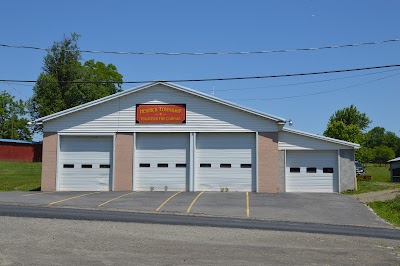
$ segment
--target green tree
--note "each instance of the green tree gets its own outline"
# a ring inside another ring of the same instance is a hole
[[[382,127],[375,127],[368,132],[367,131],[365,145],[370,148],[372,148],[380,146],[386,146],[390,148],[395,152],[397,156],[400,156],[400,139],[395,133],[388,131],[384,130],[386,129]]]
[[[328,124],[327,128],[324,133],[324,137],[325,136],[346,141],[356,143],[363,143],[364,141],[364,135],[358,127],[357,125],[351,125],[347,126],[344,122],[340,121],[332,121],[334,122]]]
[[[373,162],[375,157],[374,154],[373,150],[370,148],[362,146],[359,150],[357,150],[355,154],[356,158],[356,160],[362,163],[363,164],[365,164]]]
[[[393,132],[387,131],[385,135],[384,144],[386,146],[391,147],[394,151],[396,155],[396,157],[400,157],[400,137],[399,137]]]
[[[79,61],[82,59],[77,42],[79,38],[78,34],[74,33],[59,42],[55,42],[44,58],[43,72],[39,75],[38,80],[33,89],[33,95],[29,102],[28,107],[30,115],[34,119],[42,117],[91,101],[110,95],[117,92],[121,91],[122,76],[114,65],[110,64],[106,65],[101,62],[96,62],[92,59],[83,64]],[[41,131],[41,126],[35,125],[35,131]],[[94,84],[84,82],[94,82]]]
[[[385,133],[386,130],[382,127],[374,127],[374,128],[367,132],[366,135],[366,141],[365,145],[368,147],[373,148],[378,146],[382,146],[384,145]]]
[[[328,124],[332,124],[333,122],[340,121],[344,123],[347,126],[355,125],[356,126],[362,131],[363,131],[368,128],[369,124],[372,122],[367,116],[365,113],[361,113],[354,105],[350,105],[352,106],[336,111],[330,118]]]
[[[32,140],[32,133],[28,125],[28,119],[22,116],[26,115],[25,107],[25,103],[21,100],[15,101],[13,96],[5,91],[1,91],[0,94],[0,138],[10,139],[25,140]]]
[[[78,84],[70,89],[67,93],[67,97],[64,97],[70,101],[66,104],[74,106],[81,104],[114,94],[121,91],[122,78],[123,78],[121,74],[117,72],[117,68],[111,64],[106,65],[102,62],[96,62],[93,60],[87,60],[82,67],[82,76],[79,80],[84,81],[96,82],[97,83]],[[119,82],[116,84],[111,82]]]
[[[384,164],[389,160],[390,160],[396,157],[395,156],[394,150],[386,146],[378,146],[374,148],[373,149],[374,157],[374,161],[375,163]]]

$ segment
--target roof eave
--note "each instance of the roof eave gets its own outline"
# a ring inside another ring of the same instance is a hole
[[[297,130],[285,128],[281,129],[286,132],[287,132],[300,135],[317,139],[324,141],[326,141],[337,144],[347,146],[349,146],[355,149],[357,149],[361,148],[361,145],[356,143],[349,142],[328,137],[323,136]]]
[[[398,158],[395,158],[391,160],[387,161],[387,163],[396,162],[400,161],[400,157],[396,157]]]
[[[125,91],[120,92],[101,98],[84,104],[67,109],[50,115],[39,118],[34,121],[35,123],[44,122],[72,113],[88,108],[92,106],[118,98],[123,96],[143,89],[157,84],[162,82],[155,82],[151,83],[147,83],[140,86],[129,89]]]
[[[231,102],[221,99],[217,97],[208,95],[204,93],[196,91],[192,89],[175,84],[161,81],[154,82],[145,84],[108,96],[74,107],[43,117],[39,118],[34,121],[36,124],[45,122],[72,113],[88,108],[92,106],[106,102],[126,95],[132,93],[145,89],[149,87],[155,86],[159,84],[174,88],[194,95],[200,97],[222,104],[256,115],[278,122],[280,124],[285,124],[286,120],[283,118],[271,115],[254,110]]]
[[[206,94],[183,86],[171,83],[165,82],[158,82],[161,84],[172,87],[191,94],[219,103],[227,105],[234,108],[260,116],[273,120],[279,123],[286,123],[286,119],[276,116],[254,110],[237,104],[217,97]]]

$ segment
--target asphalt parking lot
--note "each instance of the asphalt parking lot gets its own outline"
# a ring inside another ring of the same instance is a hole
[[[185,215],[203,215],[250,219],[258,219],[303,222],[327,224],[368,226],[377,227],[392,227],[374,214],[369,208],[362,203],[348,196],[334,193],[325,194],[319,193],[285,193],[271,194],[265,193],[225,192],[1,192],[0,197],[0,204],[34,205],[38,206],[80,208],[103,210],[130,211],[143,212],[170,213]]]

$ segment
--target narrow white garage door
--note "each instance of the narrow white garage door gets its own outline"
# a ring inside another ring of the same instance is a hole
[[[106,191],[110,190],[110,179],[112,171],[113,139],[112,137],[91,137],[61,136],[60,141],[60,147],[58,173],[58,185],[59,191]]]
[[[231,191],[255,191],[255,134],[249,133],[198,133],[196,139],[195,176],[195,191],[220,191],[221,188],[227,188]]]
[[[286,166],[286,192],[338,192],[338,172],[337,151],[287,151]]]
[[[136,141],[135,166],[135,175],[134,179],[136,191],[149,191],[152,187],[156,191],[163,191],[166,189],[169,191],[184,191],[187,189],[189,162],[188,158],[189,152],[189,134],[185,133],[138,133]]]

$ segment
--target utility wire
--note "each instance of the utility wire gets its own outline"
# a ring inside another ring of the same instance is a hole
[[[270,88],[285,87],[303,85],[307,84],[311,84],[327,82],[341,80],[354,78],[358,77],[369,76],[384,73],[396,71],[400,71],[397,69],[392,69],[388,70],[370,73],[345,77],[341,77],[337,78],[327,79],[312,81],[305,82],[291,83],[281,84],[277,85],[261,86],[253,87],[235,88],[221,89],[205,90],[201,90],[202,92],[206,92],[219,91],[217,92],[226,91],[234,91],[249,90],[253,90],[265,88]]]
[[[276,85],[263,86],[251,87],[235,88],[221,89],[217,89],[213,88],[212,90],[198,90],[198,91],[206,93],[210,92],[213,96],[213,92],[232,91],[237,91],[252,90],[270,88],[284,87],[295,86],[320,83],[328,82],[340,80],[349,79],[360,77],[376,75],[378,74],[396,71],[398,71],[398,69],[391,69],[389,70],[388,70],[376,72],[364,74],[348,76],[349,77],[343,77],[328,79],[304,82],[293,83],[289,83]],[[8,82],[8,84],[12,84],[18,86],[23,86],[32,88],[32,85],[17,83]]]
[[[231,98],[227,98],[219,96],[219,98],[229,101],[262,101],[277,100],[281,100],[295,98],[299,98],[329,93],[343,90],[364,85],[393,77],[399,75],[400,75],[400,73],[396,73],[388,76],[386,76],[379,78],[356,84],[340,88],[339,88],[311,93],[287,96],[280,97],[264,98]],[[193,96],[182,95],[178,97],[181,99],[188,99],[192,97]],[[171,94],[167,92],[158,92],[158,94],[168,96]],[[395,71],[400,72],[399,68]],[[197,91],[205,93],[202,91],[198,90]]]
[[[22,96],[27,99],[29,98],[24,94],[22,93],[14,87],[10,85],[11,84],[7,82],[3,82],[5,83],[11,88],[21,95]]]
[[[311,96],[329,93],[344,90],[350,88],[356,87],[376,82],[381,80],[390,78],[394,76],[400,75],[400,73],[396,73],[391,75],[376,79],[361,83],[344,87],[330,90],[323,91],[312,93],[296,95],[279,97],[265,98],[242,99],[225,99],[231,101],[235,100],[236,101],[261,101],[278,100],[296,98]]]
[[[375,45],[393,42],[399,42],[400,39],[390,39],[386,40],[369,42],[350,44],[338,45],[326,46],[314,48],[301,48],[289,49],[271,50],[253,51],[249,51],[215,52],[151,52],[129,51],[112,51],[90,50],[78,50],[79,52],[84,53],[109,54],[128,55],[166,55],[170,56],[189,55],[239,55],[258,54],[281,53],[293,52],[304,51],[312,51],[330,49],[334,49],[352,47],[356,47],[370,45]],[[26,49],[40,50],[44,51],[48,51],[52,48],[46,48],[31,46],[17,45],[13,45],[1,43],[0,44],[1,47],[11,48]],[[70,50],[64,50],[67,51],[72,51]]]
[[[135,84],[140,83],[163,82],[194,82],[217,81],[244,80],[257,79],[278,78],[289,77],[318,75],[335,73],[339,73],[359,71],[389,68],[400,67],[400,64],[391,64],[393,65],[376,66],[360,68],[345,69],[335,70],[322,71],[301,73],[287,74],[272,75],[258,76],[234,77],[222,78],[217,78],[195,79],[183,79],[161,80],[133,81],[114,82],[112,81],[97,82],[95,81],[54,81],[60,83],[83,84]],[[0,82],[36,83],[38,80],[22,80],[0,79]]]

